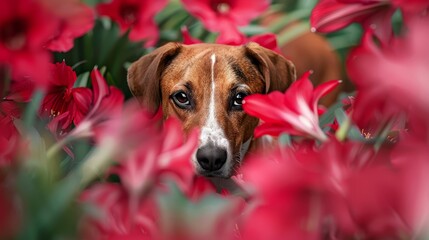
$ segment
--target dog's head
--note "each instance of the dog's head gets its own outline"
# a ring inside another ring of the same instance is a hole
[[[255,43],[250,43],[244,46],[232,46],[213,44],[182,45],[177,43],[169,43],[144,56],[130,66],[128,73],[128,84],[133,94],[143,105],[151,110],[156,111],[161,105],[165,119],[171,115],[182,121],[185,132],[196,127],[200,128],[200,145],[193,158],[193,163],[198,174],[206,176],[227,178],[234,174],[249,146],[254,129],[258,124],[258,119],[244,113],[241,105],[245,96],[256,93],[265,93],[276,90],[284,91],[295,78],[295,69],[292,63],[274,52],[264,48]]]

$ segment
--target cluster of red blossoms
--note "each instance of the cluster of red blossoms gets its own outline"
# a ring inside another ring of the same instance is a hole
[[[249,157],[235,179],[249,196],[245,199],[227,192],[218,193],[206,178],[195,176],[190,160],[198,143],[198,128],[185,137],[179,122],[174,119],[161,121],[161,114],[153,116],[132,100],[126,101],[123,93],[117,87],[109,86],[96,65],[90,74],[91,87],[77,85],[78,75],[66,62],[52,63],[51,51],[67,51],[73,47],[73,40],[91,31],[98,16],[107,16],[118,24],[122,33],[127,33],[131,41],[145,40],[144,47],[156,46],[160,34],[153,17],[166,6],[169,1],[117,0],[90,7],[77,0],[2,0],[0,4],[0,215],[0,238],[15,238],[25,227],[26,207],[20,193],[13,188],[18,180],[10,175],[28,159],[36,162],[40,158],[55,159],[63,151],[73,158],[75,154],[72,143],[89,140],[92,150],[65,180],[79,175],[79,185],[71,196],[79,205],[91,207],[92,211],[83,211],[76,228],[76,236],[81,239],[354,239],[414,239],[426,236],[429,225],[429,138],[429,48],[425,41],[429,38],[429,0],[321,0],[312,13],[311,21],[314,31],[329,32],[338,30],[352,23],[360,23],[365,32],[361,43],[349,53],[346,69],[357,90],[356,96],[346,99],[340,108],[325,109],[318,106],[319,99],[341,83],[337,79],[314,88],[309,79],[309,72],[293,83],[287,91],[246,97],[243,106],[246,113],[260,118],[261,123],[255,130],[254,137],[275,136],[280,144],[274,148]],[[245,37],[237,27],[246,25],[269,7],[270,1],[208,1],[182,0],[183,7],[210,31],[219,32],[217,43],[238,45],[253,41],[273,50],[278,51],[274,34]],[[44,151],[34,152],[34,143],[25,122],[24,110],[41,91],[43,95],[37,114],[56,141]],[[398,11],[403,15],[403,28],[400,34],[393,34],[391,16]],[[182,33],[185,44],[198,43],[184,27]],[[114,175],[118,181],[108,180]]]

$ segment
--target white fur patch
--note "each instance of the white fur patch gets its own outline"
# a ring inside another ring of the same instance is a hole
[[[211,60],[211,89],[209,107],[208,111],[208,115],[205,123],[201,130],[200,137],[200,147],[204,146],[208,144],[212,144],[217,147],[226,149],[227,153],[227,160],[225,164],[221,170],[226,175],[228,171],[231,166],[232,158],[231,148],[228,139],[227,139],[223,130],[220,126],[216,118],[216,107],[215,96],[216,90],[215,77],[215,73],[214,69],[216,61],[216,55],[212,54],[210,58]]]

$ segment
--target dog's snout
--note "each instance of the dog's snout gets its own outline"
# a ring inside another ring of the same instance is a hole
[[[227,152],[225,149],[211,145],[207,145],[202,147],[197,150],[196,157],[199,164],[203,169],[209,172],[215,171],[221,169],[222,167],[225,163],[227,159]]]

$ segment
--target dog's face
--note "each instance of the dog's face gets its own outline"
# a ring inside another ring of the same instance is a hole
[[[222,177],[227,178],[234,174],[248,148],[251,141],[254,128],[258,125],[258,119],[245,114],[242,109],[243,98],[251,94],[286,89],[295,78],[295,69],[291,63],[279,55],[254,43],[238,47],[213,44],[197,44],[188,46],[175,43],[166,45],[143,57],[131,65],[128,76],[128,83],[133,94],[148,108],[155,111],[161,106],[165,118],[173,116],[182,121],[183,129],[187,132],[196,127],[200,129],[200,141],[199,146],[193,157],[193,163],[198,174],[211,177]]]

